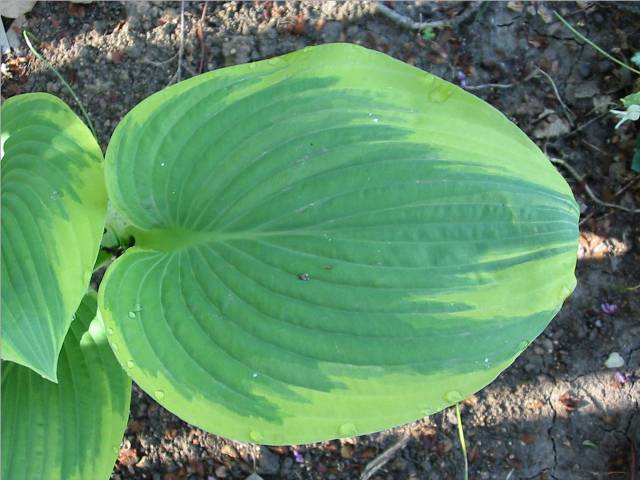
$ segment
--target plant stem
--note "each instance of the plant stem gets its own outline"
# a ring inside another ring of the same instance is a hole
[[[577,37],[581,40],[589,45],[597,51],[612,61],[625,68],[639,75],[640,75],[640,71],[628,65],[622,61],[614,57],[596,44],[590,40],[578,31],[561,15],[556,11],[554,11],[555,16]]]
[[[460,407],[460,403],[456,403],[455,407],[456,413],[457,423],[457,427],[458,435],[462,450],[464,459],[464,480],[468,480],[468,476],[469,472],[466,445],[465,441],[463,428]]]
[[[23,29],[23,36],[30,51],[51,70],[67,89],[78,105],[96,141],[99,141],[93,125],[81,101],[72,88],[53,65],[49,61],[44,58],[44,56],[37,51],[30,41],[29,36],[36,38],[29,32]]]

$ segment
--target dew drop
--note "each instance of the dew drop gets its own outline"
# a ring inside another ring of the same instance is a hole
[[[253,69],[257,68],[256,67],[255,63],[249,63],[249,69],[253,70]]]
[[[264,439],[263,435],[260,432],[253,430],[249,433],[249,436],[253,442],[258,443],[259,443]]]
[[[442,103],[449,99],[454,92],[454,88],[447,84],[442,84],[432,89],[429,93],[429,98],[432,102],[437,103]]]
[[[163,390],[155,390],[154,393],[155,398],[158,400],[163,400],[165,396],[165,394]]]
[[[486,369],[492,368],[491,367],[491,362],[488,357],[485,357],[483,361],[483,364]]]
[[[429,416],[433,414],[438,410],[430,407],[427,407],[423,409],[421,413],[425,416]]]
[[[113,336],[113,330],[112,328],[108,328],[107,331],[107,335],[111,336],[112,334]]]
[[[176,194],[176,191],[172,191],[171,194],[174,195]]]
[[[341,438],[356,436],[358,433],[358,431],[356,427],[353,423],[346,423],[339,426],[338,433]]]
[[[255,371],[252,375],[253,378],[257,378],[258,377],[258,373],[255,373]]]
[[[427,74],[423,77],[423,81],[426,85],[430,85],[433,83],[434,79],[433,75]]]
[[[519,352],[523,352],[527,347],[529,344],[528,342],[523,340],[518,344],[518,348]]]
[[[161,167],[165,167],[166,165],[166,163],[165,162],[161,162],[160,165]]]
[[[129,311],[128,314],[129,318],[133,319],[136,318],[136,313],[133,311]]]
[[[141,304],[135,304],[133,308],[133,311],[136,312],[141,312],[143,309]]]
[[[375,123],[378,123],[379,121],[379,119],[378,118],[374,118],[371,120]]]
[[[119,350],[119,348],[117,344],[112,342],[111,347],[114,353],[117,353]]]
[[[51,192],[50,198],[53,200],[58,200],[60,197],[61,199],[61,194],[59,191],[55,190]]]
[[[132,369],[134,366],[135,365],[133,361],[132,360],[128,360],[130,361],[127,361],[127,368]]]
[[[454,390],[447,392],[444,397],[444,399],[448,402],[453,403],[457,403],[463,400],[464,399],[460,393],[457,391]]]

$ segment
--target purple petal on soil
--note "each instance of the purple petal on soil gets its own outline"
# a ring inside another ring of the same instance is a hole
[[[302,463],[304,462],[304,458],[302,454],[296,450],[294,450],[293,453],[294,458],[297,463]]]
[[[613,315],[617,312],[618,308],[617,304],[603,302],[600,306],[602,312],[608,315]]]
[[[466,86],[466,81],[467,77],[465,73],[462,71],[458,71],[456,75],[456,78],[461,86]]]
[[[630,381],[630,377],[624,373],[619,371],[616,371],[614,375],[615,380],[622,384],[626,384]]]

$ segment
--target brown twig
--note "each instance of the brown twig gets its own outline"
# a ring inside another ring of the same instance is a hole
[[[381,2],[376,2],[376,12],[386,17],[398,25],[406,29],[420,31],[431,28],[440,28],[463,22],[469,18],[474,13],[481,2],[473,2],[470,8],[467,9],[455,17],[445,20],[439,20],[423,22],[418,22],[411,19],[386,6]]]
[[[199,34],[198,36],[200,41],[201,55],[199,67],[198,73],[203,73],[205,58],[206,48],[204,40],[204,21],[207,9],[208,4],[205,0],[203,7],[201,16],[199,24]]]
[[[165,60],[159,61],[154,61],[144,57],[140,60],[144,63],[150,64],[154,66],[160,67],[172,61],[177,57],[177,53]]]
[[[603,207],[616,209],[634,214],[640,214],[640,209],[633,209],[617,204],[606,202],[597,197],[586,181],[584,175],[580,175],[572,166],[562,159],[552,157],[548,157],[551,162],[555,164],[560,165],[568,171],[577,181],[581,183],[590,199],[595,203]]]
[[[614,194],[614,198],[618,197],[619,196],[623,193],[636,182],[640,179],[640,174],[638,175],[637,175],[629,181]]]
[[[178,65],[176,71],[169,81],[169,85],[175,81],[180,82],[182,73],[182,62],[184,50],[184,0],[181,0],[180,29],[180,40],[178,54]]]
[[[397,451],[405,447],[409,440],[409,435],[405,433],[401,439],[366,465],[361,475],[360,480],[368,480],[394,456]]]
[[[486,83],[488,84],[472,85],[466,85],[462,87],[463,89],[467,90],[472,91],[490,88],[497,88],[501,89],[512,88],[513,84]]]
[[[536,71],[542,74],[547,78],[551,85],[555,95],[563,110],[567,119],[573,127],[576,116],[572,111],[564,102],[561,97],[557,87],[553,79],[549,74],[539,67],[535,66]]]

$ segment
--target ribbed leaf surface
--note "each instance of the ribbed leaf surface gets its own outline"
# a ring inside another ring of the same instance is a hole
[[[91,272],[98,250],[106,213],[106,193],[104,185],[102,154],[90,131],[64,102],[49,94],[38,93],[15,96],[4,102],[1,109],[2,169],[2,265],[1,269],[2,293],[2,358],[27,366],[47,378],[55,381],[57,360],[64,339],[75,312],[89,283]]]
[[[101,286],[100,304],[121,364],[132,361],[131,377],[163,405],[190,423],[231,438],[271,444],[302,443],[375,431],[435,412],[488,384],[543,330],[574,286],[578,210],[568,186],[533,143],[505,117],[484,102],[450,84],[382,54],[351,45],[311,47],[283,57],[213,72],[188,80],[148,98],[127,115],[116,130],[106,156],[107,187],[116,209],[135,226],[136,245],[114,263]]]
[[[48,381],[26,367],[10,362],[2,362],[2,399],[1,410],[2,432],[2,480],[99,480],[109,478],[127,422],[131,390],[131,382],[117,362],[108,345],[102,321],[96,314],[96,294],[91,294],[83,299],[63,345],[58,364],[58,384]]]

